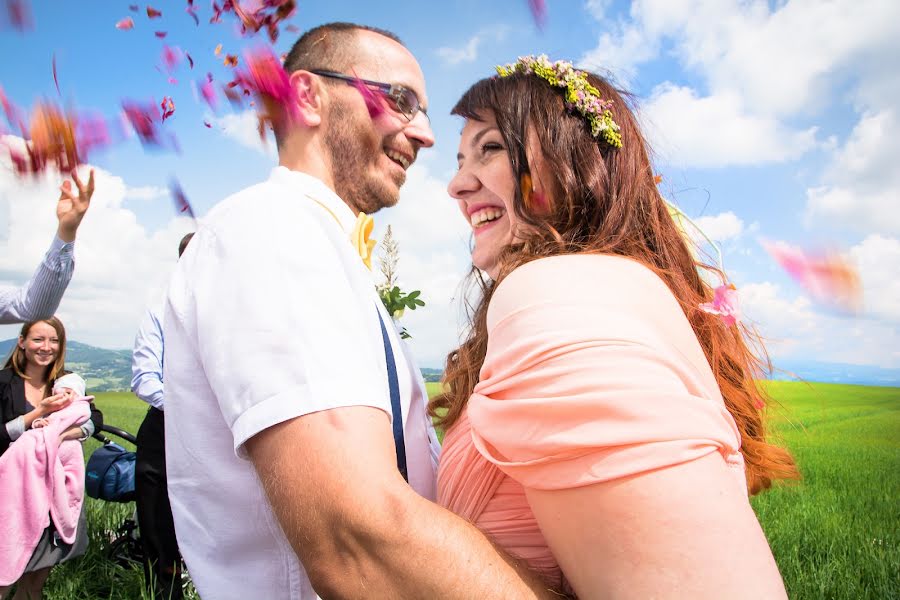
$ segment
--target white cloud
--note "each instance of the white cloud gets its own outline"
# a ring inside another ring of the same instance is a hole
[[[578,62],[579,67],[603,74],[608,73],[621,85],[626,86],[630,84],[636,73],[637,66],[656,56],[659,50],[657,40],[650,38],[641,30],[635,26],[625,25],[619,25],[619,30],[614,33],[603,33],[600,38],[596,47],[583,55]]]
[[[852,318],[820,311],[802,294],[789,297],[789,292],[770,282],[739,285],[740,300],[745,322],[756,326],[776,367],[780,359],[790,358],[803,360],[879,366],[885,368],[900,368],[900,326],[864,315]]]
[[[478,48],[486,41],[491,41],[498,42],[504,40],[509,30],[508,26],[498,26],[493,28],[482,30],[467,41],[460,47],[441,47],[436,50],[436,54],[442,59],[445,64],[453,66],[463,63],[470,63],[475,61],[478,57]]]
[[[177,256],[177,245],[182,236],[194,227],[188,218],[173,218],[159,231],[147,231],[138,221],[134,213],[121,206],[128,188],[121,178],[95,167],[96,190],[89,209],[79,230],[75,246],[75,273],[58,311],[72,339],[103,347],[130,348],[140,318],[147,304],[161,293]],[[49,174],[27,182],[14,176],[5,157],[0,159],[0,212],[8,215],[5,231],[0,232],[0,272],[4,273],[4,284],[21,284],[29,278],[47,250],[56,230],[55,207],[61,176]],[[12,337],[18,333],[17,326],[2,326],[0,337]]]
[[[259,152],[273,158],[278,156],[273,134],[267,130],[265,143],[260,137],[258,117],[256,111],[251,109],[238,113],[228,113],[220,117],[213,117],[208,120],[214,128],[218,128],[224,136],[237,142],[242,146]]]
[[[384,228],[389,224],[399,245],[398,271],[401,288],[406,291],[418,289],[427,305],[414,311],[407,311],[401,322],[413,336],[409,343],[420,364],[427,367],[442,367],[447,352],[458,345],[458,336],[462,323],[459,317],[460,297],[460,284],[468,271],[468,243],[470,231],[455,202],[446,191],[447,182],[431,175],[427,164],[419,162],[410,169],[407,182],[402,188],[400,201],[397,207],[379,212],[376,216],[376,237],[383,237]]]
[[[728,165],[748,165],[783,161],[797,158],[815,145],[815,128],[797,131],[784,126],[777,119],[747,113],[739,96],[729,92],[700,98],[693,89],[664,83],[654,89],[649,99],[640,109],[639,113],[645,132],[653,148],[666,163],[682,167],[720,167]]]
[[[611,0],[585,0],[585,9],[592,17],[598,21],[603,21],[606,15],[606,11],[611,3]]]
[[[171,194],[168,189],[157,186],[143,186],[139,187],[128,187],[125,192],[124,197],[126,198],[138,200],[155,200],[161,198],[167,197]]]
[[[900,324],[900,239],[885,237],[875,234],[869,236],[860,243],[850,249],[849,254],[858,268],[863,289],[864,310],[870,316]]]
[[[733,239],[739,237],[744,231],[744,222],[732,212],[728,211],[718,215],[710,216],[704,216],[693,219],[694,223],[713,241],[721,242]]]
[[[813,222],[821,218],[858,230],[891,233],[900,233],[900,213],[896,209],[900,204],[900,171],[896,167],[897,158],[900,154],[900,122],[894,109],[887,109],[874,113],[863,114],[844,146],[837,151],[823,178],[825,183],[807,190],[806,216],[808,221]]]
[[[620,78],[630,79],[640,65],[659,58],[663,48],[685,68],[687,73],[699,79],[694,89],[668,82],[656,88],[646,110],[650,117],[665,117],[673,120],[652,119],[658,130],[651,137],[676,165],[713,167],[778,162],[794,159],[813,147],[813,129],[787,125],[789,119],[814,117],[842,98],[837,86],[850,85],[850,96],[864,109],[877,110],[895,102],[900,88],[900,72],[893,66],[900,47],[896,24],[900,18],[900,4],[889,0],[840,0],[829,2],[790,0],[774,3],[738,0],[638,0],[631,5],[630,14],[599,35],[596,47],[583,55],[582,62],[589,67],[609,68]],[[703,118],[707,111],[713,116],[708,121]]]

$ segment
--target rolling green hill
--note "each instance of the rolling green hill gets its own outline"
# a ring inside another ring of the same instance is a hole
[[[91,392],[122,391],[129,391],[131,378],[131,350],[112,350],[96,347],[70,340],[67,344],[66,355],[66,368],[80,375],[86,379],[87,389]],[[15,339],[0,341],[0,355],[5,360],[10,353],[16,341]]]

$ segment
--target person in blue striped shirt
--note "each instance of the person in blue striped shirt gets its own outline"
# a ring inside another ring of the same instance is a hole
[[[89,206],[94,189],[94,171],[91,170],[87,184],[82,183],[73,170],[72,176],[77,190],[72,190],[72,181],[66,180],[60,187],[60,196],[57,205],[58,230],[50,248],[30,280],[20,287],[0,287],[0,324],[5,324],[35,321],[51,317],[57,309],[74,271],[73,249],[77,230]]]

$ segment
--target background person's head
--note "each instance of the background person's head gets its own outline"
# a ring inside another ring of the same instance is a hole
[[[745,340],[762,348],[757,335],[743,328],[725,327],[716,316],[700,311],[699,305],[712,299],[712,288],[700,277],[700,270],[718,271],[696,260],[670,214],[656,184],[648,148],[626,96],[597,74],[584,74],[603,100],[612,102],[610,110],[621,134],[621,147],[614,146],[602,135],[594,137],[586,117],[566,107],[563,91],[534,74],[518,73],[506,76],[483,79],[467,90],[451,112],[466,119],[459,150],[460,169],[447,188],[474,229],[473,275],[482,287],[482,298],[473,310],[471,334],[464,344],[448,355],[444,377],[450,391],[431,405],[435,414],[446,408],[445,427],[457,419],[478,380],[487,347],[486,311],[493,289],[514,268],[537,258],[572,253],[598,253],[631,257],[651,269],[666,282],[692,326],[718,382],[726,404],[741,433],[749,488],[753,493],[769,486],[772,479],[795,476],[796,470],[791,456],[782,449],[767,443],[760,407],[763,399],[755,381],[763,369]],[[481,278],[484,269],[494,281]]]
[[[31,378],[26,372],[29,366],[43,368],[43,380],[47,383],[51,382],[64,372],[66,337],[64,326],[58,318],[52,317],[45,320],[32,321],[23,324],[17,343],[6,363],[4,368],[12,368],[17,375],[24,378]]]
[[[331,23],[309,30],[294,44],[284,63],[298,98],[298,116],[288,130],[276,132],[282,165],[315,175],[324,181],[355,211],[372,212],[396,204],[408,168],[415,160],[419,149],[433,145],[433,134],[425,111],[405,116],[396,104],[375,85],[365,86],[384,110],[371,114],[362,91],[350,82],[331,76],[316,75],[313,71],[328,72],[403,87],[413,92],[420,107],[427,109],[428,104],[423,73],[416,60],[395,35],[384,30],[348,23]]]
[[[178,247],[178,257],[180,258],[183,254],[192,238],[194,235],[194,231],[185,235],[180,241]]]

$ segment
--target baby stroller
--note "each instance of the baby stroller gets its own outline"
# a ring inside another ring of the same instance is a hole
[[[133,434],[114,426],[105,424],[92,436],[103,444],[92,453],[87,463],[85,491],[88,496],[110,502],[127,503],[135,499],[134,487],[135,453],[129,451],[109,438],[104,433],[110,434],[137,446],[137,440]],[[136,509],[113,531],[109,531],[110,543],[106,552],[108,559],[125,568],[142,565],[144,556],[137,519]]]

